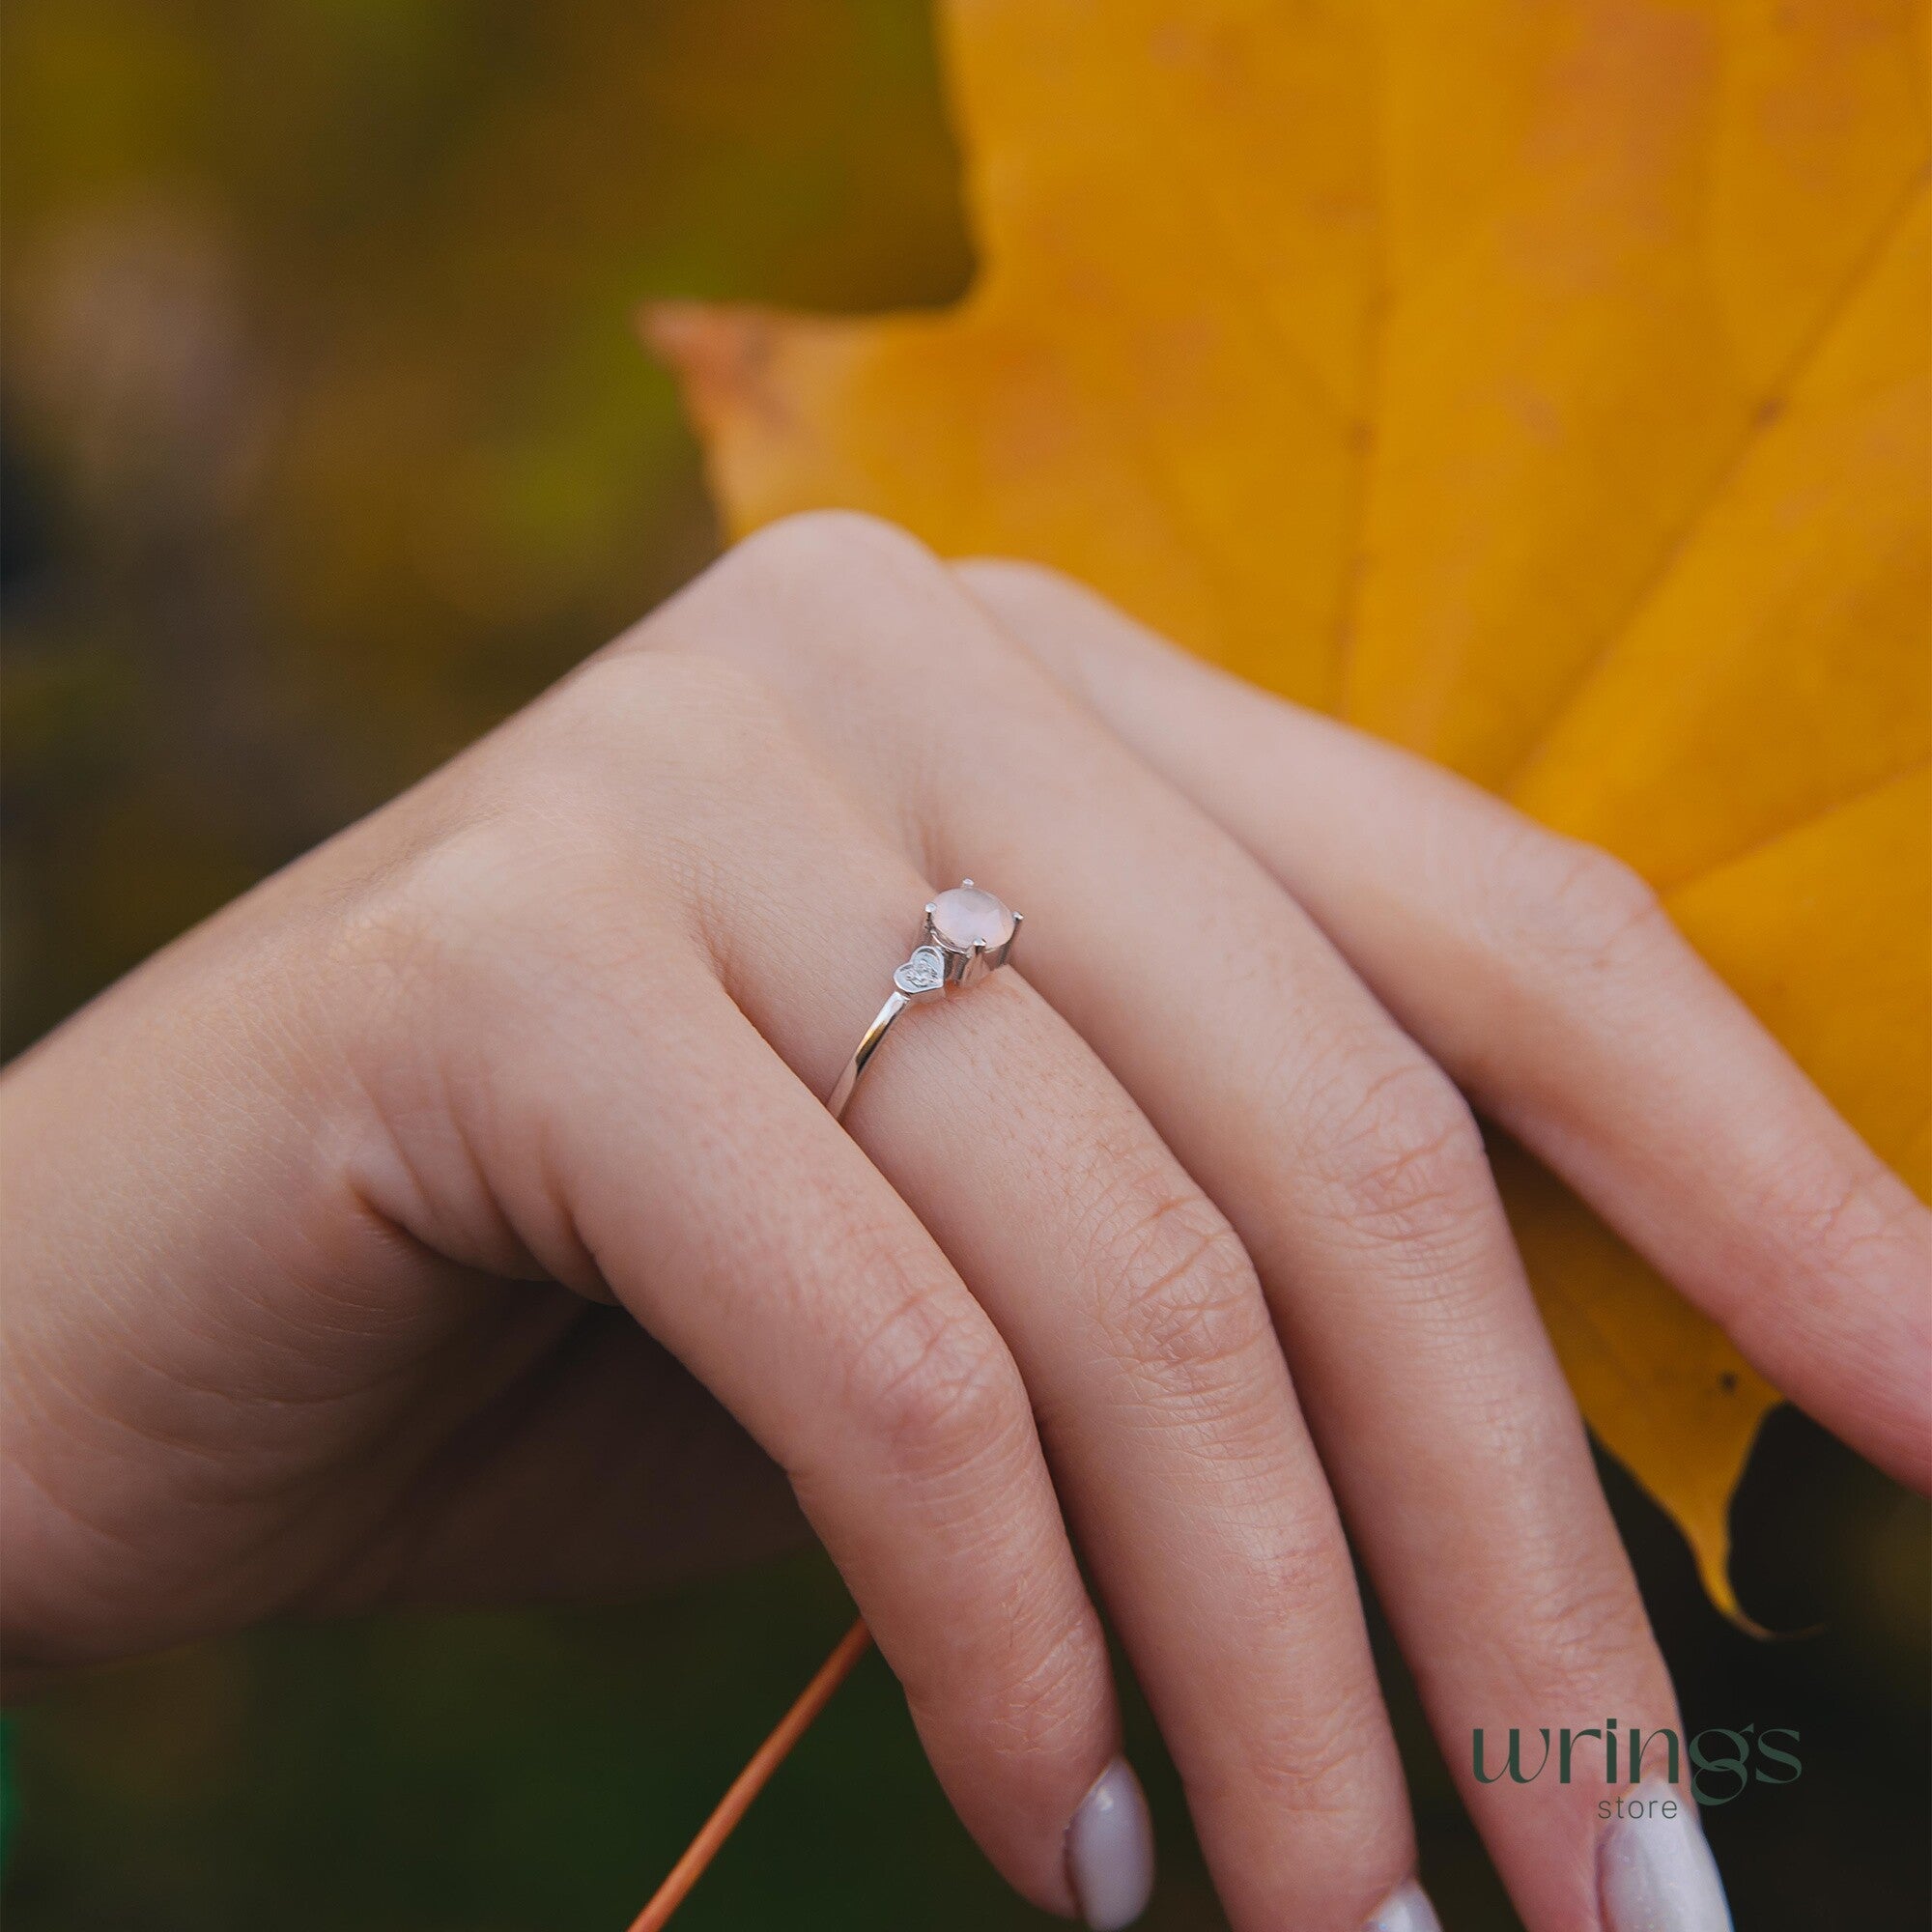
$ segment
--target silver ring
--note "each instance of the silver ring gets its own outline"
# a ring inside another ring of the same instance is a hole
[[[959,887],[942,893],[924,907],[923,938],[894,975],[894,991],[871,1023],[838,1079],[826,1104],[836,1121],[842,1119],[858,1081],[895,1021],[910,1006],[941,998],[950,987],[967,988],[1008,961],[1024,917],[966,878]]]

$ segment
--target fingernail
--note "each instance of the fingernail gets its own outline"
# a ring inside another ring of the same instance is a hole
[[[1410,1880],[1389,1895],[1367,1921],[1364,1932],[1441,1932],[1440,1922],[1427,1895],[1417,1882]]]
[[[1665,1784],[1648,1782],[1624,1804],[1631,1808],[1611,1823],[1599,1843],[1600,1904],[1606,1932],[1732,1932],[1732,1920],[1716,1862],[1698,1821],[1694,1800]]]
[[[1150,1899],[1154,1876],[1153,1839],[1150,1815],[1140,1781],[1124,1758],[1117,1758],[1088,1791],[1067,1829],[1065,1853],[1068,1877],[1083,1919],[1092,1932],[1118,1932],[1140,1917]]]

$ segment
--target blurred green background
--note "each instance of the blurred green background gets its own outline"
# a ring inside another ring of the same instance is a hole
[[[169,936],[470,739],[699,567],[718,540],[671,387],[636,346],[631,312],[647,296],[730,297],[841,310],[946,302],[972,272],[923,0],[12,0],[0,10],[4,114],[5,811],[5,1051],[14,1053]],[[391,1619],[333,1630],[265,1632],[74,1681],[13,1719],[9,1932],[620,1932],[712,1800],[842,1627],[850,1609],[822,1560],[809,1557],[628,1612]],[[1775,1417],[1737,1513],[1743,1599],[1768,1626],[1818,1634],[1767,1645],[1733,1632],[1705,1605],[1678,1538],[1614,1468],[1605,1471],[1692,1725],[1796,1727],[1804,1775],[1707,1815],[1743,1926],[1822,1932],[1927,1923],[1928,1580],[1925,1511],[1792,1415]],[[680,1917],[680,1927],[941,1928],[1049,1923],[1009,1900],[946,1812],[885,1671],[872,1659],[833,1707]],[[1513,1924],[1390,1661],[1430,1881],[1451,1932]],[[1168,1861],[1151,1927],[1216,1926],[1170,1776],[1137,1714]]]

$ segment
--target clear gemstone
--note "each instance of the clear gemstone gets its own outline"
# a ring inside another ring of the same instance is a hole
[[[928,991],[942,984],[945,975],[944,955],[934,947],[922,946],[895,971],[895,980],[901,991],[908,993]]]
[[[982,890],[964,886],[942,892],[934,901],[929,923],[934,937],[947,947],[959,952],[969,952],[977,946],[982,946],[989,952],[996,952],[1010,940],[1014,931],[1014,915],[998,897]]]

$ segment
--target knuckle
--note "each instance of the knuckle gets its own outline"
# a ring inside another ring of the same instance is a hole
[[[934,1764],[969,1765],[975,1778],[992,1776],[1021,1811],[1046,1817],[1069,1815],[1099,1764],[1106,1762],[1114,1740],[1114,1705],[1105,1639],[1091,1609],[1078,1598],[1044,1628],[1012,1611],[1035,1594],[1032,1574],[1010,1569],[1010,1555],[1004,1551],[985,1571],[986,1597],[960,1605],[938,1653],[908,1660],[899,1668],[908,1706],[922,1736],[944,1751]]]
[[[946,577],[945,567],[925,545],[899,526],[868,513],[848,509],[817,509],[795,513],[763,526],[742,540],[726,557],[724,568],[732,576],[792,583],[800,578],[845,580],[910,573],[923,577]]]
[[[553,901],[559,886],[554,868],[557,857],[543,823],[523,811],[514,793],[491,805],[424,830],[409,848],[360,883],[337,920],[338,963],[382,970],[399,981],[418,976],[447,979],[470,957],[489,958],[505,937],[518,938],[538,927],[540,906]],[[594,870],[593,857],[581,849],[566,858],[567,868],[579,875]]]
[[[1088,1755],[1096,1727],[1104,1721],[1105,1653],[1096,1632],[1083,1620],[1068,1619],[1060,1633],[1029,1657],[1014,1659],[1010,1674],[1001,1684],[996,1709],[986,1728],[989,1745],[998,1757],[1037,1775],[1059,1757]]]
[[[531,974],[543,974],[551,987],[599,984],[618,965],[635,993],[638,971],[668,962],[662,943],[668,924],[684,925],[681,861],[687,843],[702,854],[712,820],[697,810],[639,810],[637,769],[646,762],[656,805],[744,796],[754,773],[768,796],[789,745],[786,722],[752,680],[732,668],[621,653],[597,660],[499,733],[433,777],[402,805],[404,835],[333,906],[333,937],[344,962],[431,980],[527,990]]]
[[[1641,958],[1669,922],[1657,894],[1634,869],[1605,850],[1535,828],[1511,856],[1508,895],[1513,952],[1536,980],[1559,979],[1567,983],[1620,972],[1634,958]]]
[[[984,661],[999,634],[954,575],[923,542],[901,528],[861,512],[821,509],[786,518],[749,536],[720,566],[722,591],[758,618],[724,625],[728,649],[749,653],[768,666],[780,685],[798,690],[839,685],[848,680],[892,684],[903,664],[908,633],[918,634],[949,665]]]
[[[1279,1626],[1283,1619],[1332,1619],[1354,1600],[1353,1571],[1346,1537],[1326,1491],[1310,1487],[1271,1500],[1265,1533],[1258,1536],[1236,1586],[1238,1602],[1258,1624]]]
[[[624,859],[610,829],[590,814],[525,811],[513,801],[497,812],[431,837],[358,893],[334,921],[330,971],[344,984],[354,984],[363,1012],[386,1010],[408,1028],[438,1024],[454,1010],[487,1021],[495,1054],[549,1040],[569,1014],[581,1025],[587,1005],[646,1000],[681,954],[665,941],[669,930],[661,898]]]
[[[1532,1699],[1547,1700],[1547,1708],[1595,1709],[1608,1687],[1641,1682],[1661,1669],[1634,1582],[1610,1566],[1557,1562],[1538,1580],[1528,1582],[1520,1594],[1521,1612],[1511,1622],[1527,1653],[1515,1666]]]
[[[1273,1811],[1306,1820],[1329,1820],[1344,1837],[1351,1837],[1363,1814],[1372,1812],[1372,1753],[1368,1742],[1378,1737],[1388,1721],[1375,1689],[1350,1681],[1312,1707],[1302,1699],[1276,1715],[1263,1714],[1254,1725],[1243,1766],[1255,1791]]]
[[[1031,1428],[1030,1410],[1017,1371],[989,1325],[972,1309],[952,1305],[956,1297],[931,1289],[910,1292],[857,1349],[847,1369],[848,1398],[894,1463],[921,1483],[947,1482],[1012,1452]]]
[[[1037,608],[1043,612],[1058,612],[1076,603],[1090,603],[1094,595],[1073,579],[1051,566],[1028,559],[998,554],[964,558],[952,566],[955,575],[977,593],[984,593],[1008,608]]]
[[[1439,1245],[1464,1236],[1488,1210],[1492,1182],[1481,1133],[1470,1109],[1451,1081],[1420,1055],[1403,1058],[1351,1094],[1315,1156],[1321,1171],[1345,1200],[1348,1222],[1380,1241]]]
[[[1766,1191],[1761,1219],[1793,1253],[1819,1292],[1830,1295],[1833,1303],[1851,1304],[1878,1284],[1924,1278],[1928,1252],[1932,1252],[1932,1213],[1896,1177],[1874,1158],[1850,1165],[1808,1141],[1790,1151],[1776,1185]]]
[[[1253,1265],[1234,1231],[1206,1199],[1190,1191],[1177,1194],[1155,1184],[1133,1208],[1118,1209],[1099,1237],[1098,1277],[1113,1284],[1103,1319],[1112,1343],[1139,1379],[1164,1399],[1208,1400],[1246,1381],[1258,1350],[1272,1347],[1272,1328]]]
[[[567,771],[581,770],[586,753],[611,755],[631,774],[646,759],[653,770],[724,767],[734,774],[790,750],[794,736],[792,723],[779,693],[752,668],[730,658],[674,651],[625,649],[599,655],[557,691],[555,712],[544,736],[544,752]]]
[[[720,912],[743,887],[738,854],[757,848],[759,827],[822,814],[830,796],[828,781],[782,697],[753,670],[728,660],[671,652],[613,656],[600,666],[548,730],[540,759],[551,805],[588,856],[603,850],[616,879],[647,870],[670,902],[681,906],[716,951],[728,924]]]

